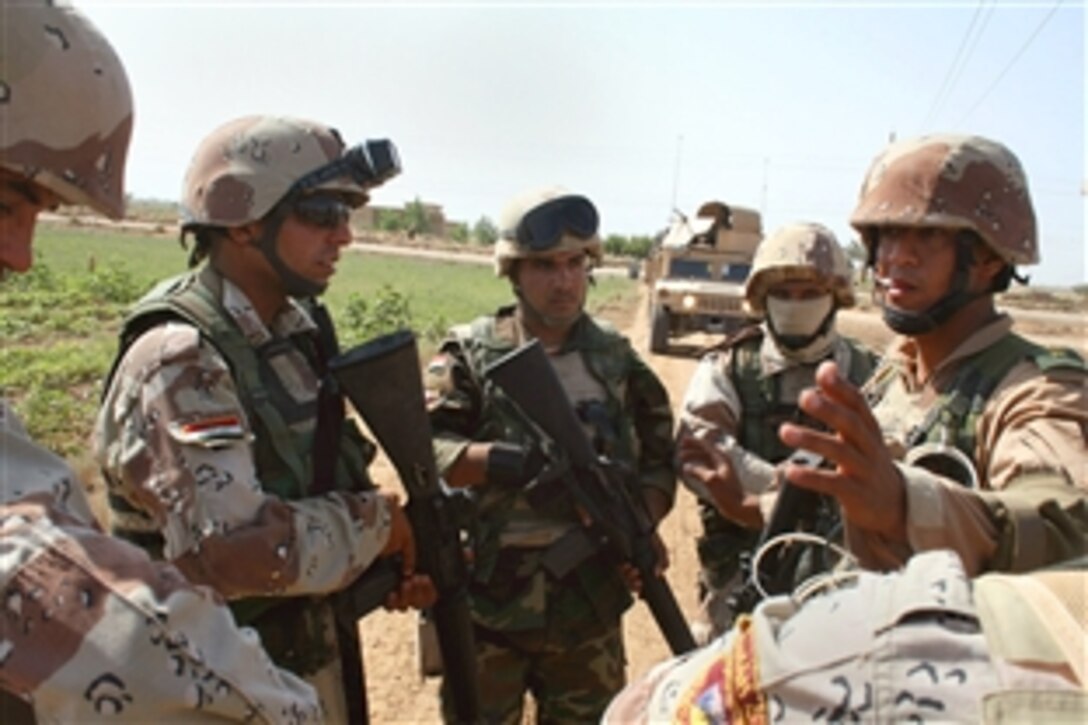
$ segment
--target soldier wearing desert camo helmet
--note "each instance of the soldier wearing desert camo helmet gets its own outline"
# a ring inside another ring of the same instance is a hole
[[[224,602],[210,589],[192,586],[174,566],[151,561],[142,550],[105,534],[99,527],[75,472],[60,458],[35,443],[7,403],[0,398],[0,524],[6,554],[0,558],[0,586],[5,604],[0,619],[0,718],[7,722],[151,721],[177,718],[190,722],[231,719],[270,722],[317,722],[319,711],[315,691],[296,676],[272,666],[258,639],[238,628]],[[83,15],[65,4],[0,0],[0,237],[0,272],[23,272],[32,265],[31,243],[38,213],[60,204],[80,204],[112,217],[121,216],[124,194],[123,171],[134,114],[126,72],[108,42]]]
[[[512,198],[499,217],[500,237],[494,249],[495,273],[509,279],[517,302],[452,329],[426,371],[427,388],[438,466],[450,486],[472,492],[477,507],[472,529],[474,572],[469,591],[476,630],[483,719],[490,722],[520,723],[525,692],[535,697],[540,722],[590,722],[599,718],[610,698],[623,684],[625,663],[620,618],[632,601],[623,577],[601,554],[593,555],[560,578],[547,568],[547,552],[558,553],[560,542],[580,525],[560,512],[533,509],[524,490],[543,464],[535,432],[484,380],[485,367],[528,340],[539,339],[573,404],[591,426],[602,453],[625,464],[637,473],[637,488],[657,521],[672,505],[675,483],[672,467],[672,416],[665,388],[622,335],[585,311],[591,269],[601,258],[598,211],[588,198],[560,188],[547,186]]]
[[[1083,722],[1088,713],[1084,602],[1086,584],[1088,376],[1078,356],[1040,347],[1011,332],[1011,319],[995,310],[993,296],[1016,277],[1015,265],[1038,261],[1038,238],[1025,174],[1010,150],[995,141],[972,136],[935,135],[894,143],[877,157],[867,175],[852,221],[869,251],[879,302],[889,325],[900,333],[861,392],[833,362],[820,364],[815,387],[800,394],[799,407],[831,431],[788,423],[778,429],[783,444],[811,451],[825,460],[820,469],[787,464],[784,473],[792,483],[835,497],[841,506],[848,548],[867,571],[842,572],[803,593],[769,599],[702,650],[657,666],[615,700],[604,722],[824,720],[995,722]]]
[[[110,489],[111,529],[177,564],[186,574],[231,599],[238,620],[258,630],[273,660],[315,684],[330,721],[364,717],[359,689],[357,644],[335,636],[330,594],[345,588],[379,556],[403,555],[404,579],[388,605],[426,604],[433,592],[427,579],[414,574],[414,546],[407,520],[395,499],[374,491],[367,470],[375,448],[344,415],[344,401],[328,377],[325,363],[337,350],[332,322],[315,297],[326,289],[344,247],[351,242],[350,211],[366,201],[369,191],[400,171],[395,149],[389,141],[371,141],[347,149],[336,129],[307,119],[250,115],[220,125],[199,144],[182,185],[182,241],[194,237],[188,273],[162,282],[134,307],[122,331],[120,353],[107,385],[96,429],[96,450]]]
[[[734,615],[731,598],[740,584],[740,557],[751,553],[772,500],[777,465],[792,452],[776,437],[778,424],[798,418],[797,395],[813,382],[816,367],[822,360],[835,360],[852,380],[862,382],[872,371],[876,357],[860,344],[838,334],[835,328],[836,310],[853,306],[854,298],[850,264],[832,232],[821,224],[793,222],[777,230],[759,245],[745,290],[747,309],[763,321],[735,334],[702,358],[690,381],[681,407],[677,455],[684,483],[698,496],[703,532],[696,543],[700,562],[700,610],[694,629],[698,640],[707,641],[725,630]],[[826,511],[812,517],[820,521],[818,534],[829,535],[837,527],[837,511],[825,503]]]
[[[898,567],[915,552],[946,547],[959,553],[969,575],[988,570],[1023,571],[1085,552],[1088,527],[1085,468],[1088,463],[1088,388],[1083,361],[1074,352],[1045,349],[1012,332],[1012,320],[994,307],[994,296],[1018,277],[1015,266],[1038,261],[1039,239],[1026,176],[1017,158],[1003,144],[975,136],[935,135],[893,143],[875,159],[867,175],[851,222],[863,237],[874,273],[875,297],[889,326],[899,333],[862,395],[831,368],[818,372],[819,389],[802,398],[802,408],[836,432],[830,434],[790,425],[781,430],[783,442],[819,453],[836,465],[817,471],[795,467],[787,472],[793,482],[837,497],[845,514],[847,541],[865,566],[881,569]]]

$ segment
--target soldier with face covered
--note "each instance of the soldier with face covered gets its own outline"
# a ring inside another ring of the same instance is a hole
[[[1036,263],[1040,257],[1036,223],[1025,174],[1017,158],[1001,143],[975,136],[935,135],[894,143],[876,158],[866,178],[851,222],[861,234],[874,270],[877,297],[887,324],[899,334],[867,387],[867,400],[834,365],[819,369],[816,388],[801,395],[801,408],[831,432],[787,423],[780,432],[784,444],[818,453],[832,465],[819,469],[790,465],[786,472],[792,483],[838,498],[845,518],[847,543],[866,568],[897,568],[916,552],[948,547],[959,554],[969,575],[991,570],[1026,571],[1088,551],[1088,376],[1083,362],[1074,352],[1047,350],[1012,332],[1012,319],[996,310],[993,297],[1017,278],[1016,265]]]
[[[179,721],[316,722],[320,715],[315,691],[298,678],[273,666],[253,633],[239,629],[222,599],[209,588],[192,586],[175,566],[153,561],[137,547],[107,535],[100,529],[74,471],[60,458],[35,443],[5,400],[0,403],[0,722],[130,722]],[[27,271],[32,265],[32,237],[39,213],[62,204],[84,205],[113,219],[123,212],[123,175],[133,119],[131,92],[124,68],[108,42],[82,14],[61,3],[0,0],[0,276]]]
[[[624,681],[625,658],[620,621],[633,599],[617,567],[598,552],[562,575],[550,563],[581,524],[560,501],[542,509],[530,502],[525,489],[542,468],[536,430],[482,374],[486,366],[530,340],[538,339],[600,453],[626,465],[635,473],[632,494],[643,498],[655,522],[666,515],[676,490],[672,466],[672,416],[665,388],[622,336],[606,323],[584,312],[591,269],[602,257],[597,210],[587,198],[554,187],[523,194],[510,202],[500,217],[500,237],[495,246],[496,272],[510,279],[517,302],[453,329],[427,370],[427,385],[438,467],[450,486],[471,492],[477,510],[472,532],[473,570],[469,588],[478,650],[483,719],[488,722],[520,723],[525,692],[533,694],[540,722],[589,722],[597,719]]]
[[[994,308],[994,297],[1016,276],[1015,265],[1038,261],[1038,238],[1024,171],[1006,146],[978,136],[936,135],[894,143],[873,161],[852,219],[869,251],[885,321],[899,335],[861,393],[836,362],[820,363],[815,386],[800,394],[799,408],[826,428],[786,422],[778,430],[783,444],[821,455],[828,464],[817,469],[787,462],[784,472],[791,483],[834,497],[840,502],[848,547],[865,569],[838,573],[804,592],[766,599],[722,636],[695,652],[660,664],[616,698],[603,721],[608,723],[677,722],[1085,722],[1088,717],[1085,598],[1086,590],[1088,376],[1078,356],[1041,348],[1010,331],[1012,321]]]
[[[366,470],[375,449],[344,416],[344,401],[329,379],[326,364],[337,348],[328,312],[314,299],[326,289],[342,250],[351,240],[349,213],[367,200],[367,192],[400,170],[393,146],[385,140],[347,148],[334,128],[308,120],[250,115],[216,128],[198,147],[184,181],[182,241],[195,236],[188,273],[161,283],[136,305],[123,326],[119,357],[110,376],[96,427],[96,451],[108,481],[112,531],[175,563],[191,580],[212,586],[231,601],[238,622],[256,628],[275,662],[305,678],[317,688],[329,720],[364,717],[359,700],[344,693],[358,691],[357,646],[335,637],[331,595],[352,583],[377,557],[403,554],[404,578],[388,605],[425,604],[433,593],[426,578],[414,574],[414,546],[407,520],[396,501],[374,490]]]
[[[775,482],[776,468],[792,451],[777,439],[778,425],[798,418],[797,398],[802,390],[812,385],[816,369],[821,360],[835,360],[847,378],[860,384],[873,370],[875,359],[870,351],[835,332],[836,310],[854,306],[850,265],[832,232],[819,224],[797,223],[782,227],[759,245],[745,290],[747,311],[764,319],[762,323],[740,331],[702,359],[691,379],[681,409],[677,453],[683,481],[698,496],[704,532],[696,544],[701,565],[700,586],[701,608],[694,628],[697,639],[705,642],[723,632],[732,619],[730,596],[739,585],[740,557],[750,553],[758,537],[770,497],[762,497]],[[832,534],[838,518],[832,508],[824,516],[824,535]]]

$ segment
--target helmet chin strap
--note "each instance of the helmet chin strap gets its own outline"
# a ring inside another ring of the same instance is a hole
[[[279,255],[277,247],[278,234],[286,217],[290,212],[290,206],[281,202],[275,211],[267,216],[262,228],[262,233],[256,244],[257,247],[279,276],[285,292],[287,296],[297,298],[315,297],[324,292],[327,286],[326,282],[316,282],[297,273],[286,264]]]
[[[962,239],[957,241],[956,254],[956,271],[948,291],[936,302],[927,309],[916,312],[901,309],[887,302],[882,293],[877,300],[882,309],[883,319],[890,328],[897,333],[905,335],[916,335],[928,333],[939,327],[967,304],[986,293],[971,293],[968,289],[968,271],[972,262],[970,243]]]

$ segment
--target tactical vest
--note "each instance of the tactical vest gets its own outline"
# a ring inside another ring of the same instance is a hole
[[[795,452],[779,440],[778,429],[782,423],[802,420],[797,402],[781,400],[780,375],[764,375],[760,353],[765,334],[762,327],[754,325],[744,329],[725,342],[723,347],[729,351],[728,376],[739,397],[741,413],[736,439],[742,448],[771,463],[779,463]],[[700,500],[699,507],[703,533],[697,541],[697,552],[702,569],[701,596],[706,595],[706,588],[721,589],[727,586],[743,565],[743,557],[751,551],[758,541],[761,532],[749,529],[724,518],[713,504]],[[850,352],[848,379],[857,386],[869,377],[875,366],[875,355],[845,340]],[[840,523],[837,508],[826,500],[819,511],[816,533],[832,536]]]
[[[316,426],[297,426],[317,416],[317,403],[300,406],[284,388],[268,360],[287,345],[294,345],[321,374],[322,367],[315,334],[298,334],[289,339],[275,339],[259,348],[252,346],[221,306],[222,279],[208,266],[162,282],[138,302],[123,324],[119,354],[106,385],[107,390],[124,353],[141,334],[167,321],[182,320],[196,327],[226,360],[254,435],[252,446],[256,470],[263,490],[286,500],[296,500],[313,494],[314,469],[318,456],[314,456]],[[244,598],[230,603],[238,624],[256,626],[275,662],[302,675],[325,663],[310,660],[329,660],[316,643],[322,633],[311,631],[284,634],[275,619],[291,625],[295,615],[283,616],[287,607],[303,618],[311,600],[307,597]],[[340,490],[365,490],[374,488],[366,470],[375,453],[375,445],[363,437],[354,424],[341,425],[335,463],[333,488]],[[109,495],[110,508],[122,514],[121,520],[146,519],[145,524],[130,529],[113,527],[113,534],[136,543],[161,559],[163,539],[149,518],[119,495]],[[302,630],[311,630],[316,626],[307,618]],[[313,313],[316,302],[307,309]]]
[[[740,333],[730,344],[731,356],[729,370],[730,379],[739,396],[742,414],[737,436],[738,443],[745,449],[772,463],[777,463],[786,459],[794,451],[782,443],[778,436],[778,428],[782,423],[797,420],[799,408],[796,401],[781,401],[779,375],[763,376],[760,354],[764,334],[761,327],[753,326]],[[875,356],[854,344],[844,340],[850,352],[849,368],[846,379],[858,387],[870,376],[875,366]]]
[[[489,609],[488,602],[498,602],[501,609],[524,594],[526,581],[542,570],[550,547],[530,548],[500,547],[500,531],[507,523],[523,519],[527,524],[543,515],[531,507],[520,490],[491,488],[478,502],[484,515],[475,521],[474,539],[476,546],[472,588],[474,616],[489,629],[516,630],[522,627],[519,621],[504,621]],[[593,620],[611,627],[633,601],[615,566],[604,553],[590,558],[570,572],[548,602],[549,609],[564,611],[562,631],[551,633],[570,644],[599,631]],[[604,418],[613,422],[625,420],[629,415],[623,408],[623,385],[629,373],[626,354],[617,354],[625,341],[606,324],[585,317],[572,332],[583,342],[577,353],[583,356],[587,371],[603,386],[606,394]],[[452,329],[475,374],[516,347],[516,341],[502,335],[497,324],[513,314],[513,307],[503,307],[494,316],[479,317],[467,325],[460,325]],[[519,412],[490,382],[480,379],[484,395],[481,418],[487,422],[477,435],[480,440],[504,440],[530,446],[534,442],[533,433],[524,423]],[[616,425],[609,435],[600,436],[606,449],[598,452],[636,467],[637,461],[634,426]],[[569,590],[577,590],[580,603],[573,604]],[[557,505],[556,516],[568,507]]]
[[[1014,333],[1010,332],[995,343],[963,361],[952,380],[943,390],[923,420],[908,433],[906,443],[908,449],[927,443],[943,443],[957,448],[978,466],[977,437],[978,421],[991,394],[1014,366],[1024,361],[1031,361],[1043,372],[1062,368],[1088,371],[1088,367],[1079,355],[1071,349],[1050,349],[1032,342]],[[877,371],[871,386],[871,405],[882,399],[894,377],[892,368],[888,366]]]

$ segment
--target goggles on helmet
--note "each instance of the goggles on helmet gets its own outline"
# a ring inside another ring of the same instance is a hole
[[[350,217],[353,208],[342,196],[335,194],[323,194],[319,193],[296,198],[291,205],[291,212],[302,222],[315,227],[330,229],[334,229],[347,222]]]
[[[520,246],[536,252],[545,251],[556,246],[565,233],[570,233],[580,238],[591,238],[597,233],[599,220],[597,210],[587,198],[580,196],[563,196],[543,203],[524,215],[514,231],[513,236]]]
[[[370,188],[380,185],[400,173],[402,169],[398,153],[392,141],[385,139],[367,141],[347,149],[342,156],[308,173],[293,184],[288,193],[301,193],[337,178],[346,176],[361,187]]]

